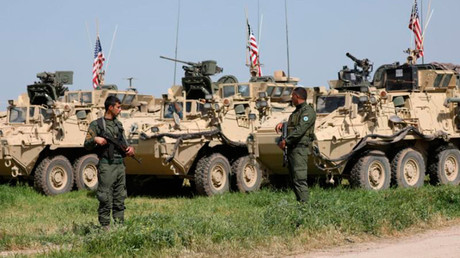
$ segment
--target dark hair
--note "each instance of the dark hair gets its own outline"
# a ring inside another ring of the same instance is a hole
[[[297,87],[293,90],[293,94],[294,93],[301,99],[306,100],[307,96],[307,92],[305,88],[301,87]]]
[[[110,95],[112,96],[108,96],[105,101],[104,105],[105,107],[105,111],[108,111],[109,107],[110,106],[114,106],[117,104],[115,103],[121,104],[121,101],[116,96]]]

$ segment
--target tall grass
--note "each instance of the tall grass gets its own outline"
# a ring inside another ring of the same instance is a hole
[[[28,249],[41,248],[49,244],[68,247],[48,254],[59,256],[90,256],[135,255],[140,256],[200,254],[227,255],[260,255],[314,247],[315,244],[330,245],[343,242],[345,238],[361,238],[391,234],[422,224],[428,226],[435,223],[448,221],[460,217],[460,187],[433,187],[429,186],[418,189],[392,189],[380,192],[341,188],[333,189],[312,188],[310,202],[306,204],[298,204],[290,191],[278,191],[267,189],[251,194],[235,193],[211,197],[175,197],[157,198],[153,196],[127,198],[126,222],[124,226],[114,227],[106,233],[97,227],[97,202],[90,192],[72,192],[61,196],[49,197],[42,196],[26,186],[16,187],[0,186],[0,211],[2,215],[0,222],[0,250]]]

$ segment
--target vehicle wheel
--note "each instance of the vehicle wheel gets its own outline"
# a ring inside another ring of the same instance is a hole
[[[236,183],[237,187],[240,192],[251,192],[259,190],[262,182],[262,172],[260,168],[257,164],[253,164],[248,156],[243,156],[234,161],[232,165],[232,171],[236,176]]]
[[[34,185],[37,190],[47,195],[55,195],[65,193],[70,191],[73,185],[74,176],[73,175],[73,170],[71,164],[67,158],[61,155],[56,156],[44,158],[40,163],[36,169],[34,177]]]
[[[415,187],[419,187],[423,185],[425,176],[425,163],[423,157],[419,152],[412,148],[405,148],[397,153],[393,159],[391,165],[392,177],[396,186],[400,187],[407,188]]]
[[[459,185],[460,181],[460,150],[452,146],[443,146],[436,151],[436,155],[433,160],[428,167],[428,171],[430,175],[430,180],[432,184],[440,184],[447,185],[445,184],[455,185]]]
[[[362,188],[372,190],[381,190],[389,188],[390,182],[390,174],[391,176],[390,164],[384,153],[380,151],[372,151],[367,153],[363,156],[359,158],[353,166],[350,173],[350,181],[351,185]]]
[[[200,159],[197,164],[195,174],[195,178],[196,188],[199,193],[210,196],[218,194],[222,194],[229,191],[229,175],[231,168],[229,163],[227,159],[221,153],[215,153],[208,156],[205,156]]]
[[[74,163],[73,170],[74,170],[75,182],[76,185],[79,190],[89,190],[93,191],[97,189],[98,180],[97,175],[97,167],[98,161],[97,155],[93,154],[88,154],[77,159]]]

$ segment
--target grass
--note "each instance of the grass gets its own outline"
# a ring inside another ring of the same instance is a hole
[[[330,189],[312,188],[310,202],[304,206],[297,203],[292,192],[266,189],[252,194],[233,193],[215,197],[131,197],[126,200],[126,222],[124,226],[114,227],[106,233],[97,227],[97,201],[91,192],[74,192],[52,197],[42,196],[26,185],[13,187],[0,185],[0,251],[31,249],[42,249],[53,245],[66,247],[46,254],[59,257],[80,256],[205,256],[257,256],[292,253],[318,247],[340,244],[350,240],[359,241],[366,238],[397,234],[413,228],[435,226],[460,218],[460,187],[445,186],[439,187],[426,186],[419,189],[392,189],[380,192],[343,188]]]

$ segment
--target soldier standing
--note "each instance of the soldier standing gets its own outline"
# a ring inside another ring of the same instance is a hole
[[[116,118],[121,110],[121,102],[116,96],[109,96],[105,101],[105,112],[104,116],[92,122],[89,126],[87,135],[83,146],[88,150],[92,150],[97,154],[99,159],[98,168],[98,176],[97,199],[99,200],[98,219],[102,227],[107,230],[110,226],[110,216],[111,210],[114,222],[122,224],[124,220],[124,209],[125,211],[124,201],[127,196],[126,189],[125,167],[123,159],[126,156],[134,156],[134,149],[128,145],[124,136],[124,131],[122,125]]]
[[[310,145],[314,138],[314,126],[316,118],[316,114],[312,106],[306,103],[307,93],[305,89],[301,87],[297,87],[293,90],[292,97],[292,103],[296,108],[290,116],[288,122],[288,130],[287,137],[279,142],[278,145],[281,149],[288,148],[287,152],[288,156],[288,168],[294,191],[298,202],[308,202],[307,167],[308,156],[310,153]],[[283,123],[279,123],[275,128],[278,133],[282,130]]]

